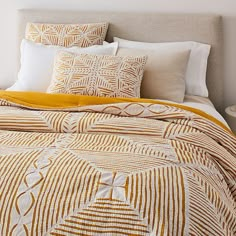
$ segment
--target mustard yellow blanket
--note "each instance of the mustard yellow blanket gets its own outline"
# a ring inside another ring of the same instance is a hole
[[[236,235],[236,138],[224,125],[214,118],[198,110],[165,102],[139,99],[103,98],[69,95],[55,95],[35,93],[0,92],[0,236],[18,235],[169,235]]]

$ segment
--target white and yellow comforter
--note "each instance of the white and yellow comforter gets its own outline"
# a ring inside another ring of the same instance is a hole
[[[53,95],[33,93],[20,93],[0,92],[0,236],[21,235],[161,235],[236,235],[236,137],[218,121],[202,112],[164,102],[136,99],[114,99],[67,95]]]

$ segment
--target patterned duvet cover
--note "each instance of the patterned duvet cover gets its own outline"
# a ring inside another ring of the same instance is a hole
[[[161,235],[236,235],[236,139],[234,135],[211,119],[171,104],[146,102],[128,102],[78,106],[73,108],[37,108],[37,106],[30,106],[3,96],[0,100],[0,236],[21,235]]]

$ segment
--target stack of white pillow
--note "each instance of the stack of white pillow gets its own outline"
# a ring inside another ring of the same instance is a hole
[[[155,67],[155,61],[150,61],[154,58],[149,52],[156,53],[157,56],[168,52],[169,54],[179,52],[189,51],[189,58],[186,67],[186,72],[184,69],[184,94],[195,95],[204,97],[208,97],[208,90],[206,84],[206,80],[207,62],[210,51],[210,45],[190,41],[184,42],[151,43],[143,42],[138,42],[121,39],[114,37],[114,43],[104,43],[104,45],[97,45],[85,48],[73,47],[67,48],[59,46],[50,46],[32,42],[25,39],[22,41],[21,48],[21,67],[18,74],[18,78],[14,85],[7,89],[9,91],[31,91],[46,92],[51,82],[54,62],[54,58],[58,51],[64,50],[65,51],[81,54],[115,55],[119,55],[119,51],[122,49],[130,49],[130,54],[132,54],[132,50],[140,50],[146,55],[150,54],[149,63]],[[177,98],[175,99],[171,97],[170,100],[181,102],[182,99]],[[165,97],[149,97],[147,98],[164,99],[169,99]],[[156,68],[158,68],[164,65],[156,65]],[[146,81],[145,87],[149,85]],[[178,70],[174,72],[178,75]],[[150,87],[154,85],[150,83]],[[162,90],[161,86],[158,90]]]

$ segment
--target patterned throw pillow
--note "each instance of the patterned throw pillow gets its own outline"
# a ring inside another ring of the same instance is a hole
[[[129,56],[125,57],[102,55],[76,54],[60,51],[57,55],[55,60],[53,78],[48,89],[48,93],[60,93],[75,94],[96,96],[109,97],[140,97],[140,89],[145,65],[147,60],[147,56],[143,56],[133,57]]]
[[[36,43],[41,43],[45,45],[57,45],[67,47],[75,46],[82,47],[86,47],[98,44],[101,45],[105,39],[108,27],[108,23],[103,23],[81,24],[51,24],[31,23],[27,23],[26,29],[25,38]]]

